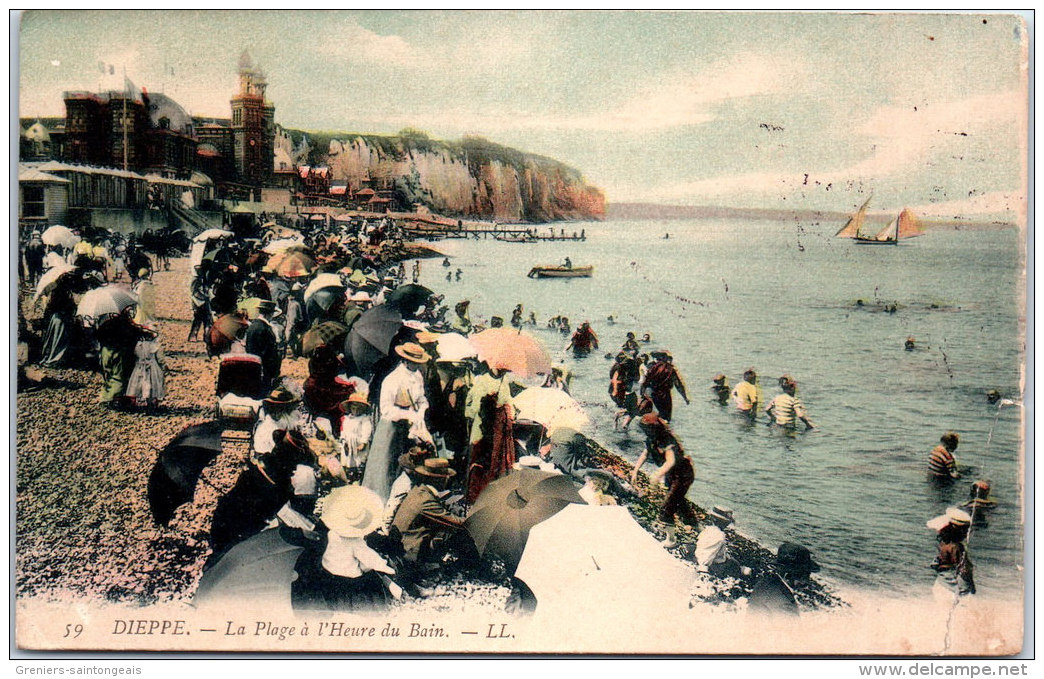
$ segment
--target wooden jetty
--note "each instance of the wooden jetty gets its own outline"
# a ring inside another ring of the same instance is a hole
[[[562,228],[542,227],[525,228],[518,225],[495,225],[476,224],[458,225],[432,221],[406,220],[403,227],[409,236],[415,238],[444,239],[483,239],[492,238],[501,242],[530,243],[545,241],[586,241],[586,234],[584,230],[569,232]]]

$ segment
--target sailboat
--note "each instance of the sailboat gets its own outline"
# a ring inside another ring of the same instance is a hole
[[[863,231],[866,209],[870,201],[869,198],[835,235],[839,237],[853,238],[857,244],[882,244],[897,245],[900,240],[916,237],[924,234],[917,220],[908,208],[904,208],[895,219],[874,235],[869,235]]]
[[[871,195],[859,209],[835,235],[836,237],[853,238],[857,238],[864,237],[862,229],[867,207],[872,197]]]

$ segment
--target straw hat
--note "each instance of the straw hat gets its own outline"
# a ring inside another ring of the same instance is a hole
[[[437,342],[439,337],[439,334],[426,330],[417,331],[416,339],[419,344],[433,344]]]
[[[946,516],[950,523],[958,526],[969,525],[971,522],[971,517],[967,512],[955,507],[951,507],[946,510]]]
[[[417,474],[431,478],[440,478],[445,479],[452,478],[457,473],[449,465],[449,461],[444,458],[433,457],[424,460],[423,465],[416,466],[414,470]]]
[[[428,362],[431,357],[418,343],[409,342],[395,347],[395,352],[401,357],[411,362],[421,364]]]
[[[717,373],[712,379],[714,383],[723,383],[726,379],[726,375],[723,373]]]
[[[425,460],[429,458],[434,457],[434,453],[427,449],[417,446],[397,458],[400,469],[414,471],[416,467],[423,465]]]
[[[355,391],[349,395],[342,403],[343,408],[347,411],[347,407],[353,404],[368,406],[370,405],[366,394],[359,391]]]
[[[938,516],[926,522],[926,527],[936,531],[940,531],[948,525],[953,524],[959,526],[969,525],[971,521],[971,516],[966,512],[956,507],[949,507],[944,514]]]
[[[357,538],[366,536],[381,525],[383,513],[383,504],[378,495],[371,490],[362,486],[349,485],[336,488],[325,498],[321,517],[325,525],[335,534],[347,538]]]
[[[297,402],[298,399],[288,390],[282,387],[278,387],[262,400],[267,405],[290,405]]]

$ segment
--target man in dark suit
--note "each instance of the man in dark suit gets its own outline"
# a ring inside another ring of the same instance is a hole
[[[412,562],[436,562],[461,532],[463,520],[453,515],[441,498],[442,493],[451,478],[455,476],[455,471],[449,467],[448,460],[440,458],[430,458],[414,469],[417,482],[397,509],[392,524],[401,534],[406,559]],[[470,540],[465,531],[462,536]]]
[[[256,317],[252,320],[247,328],[245,338],[246,352],[257,356],[261,359],[264,385],[263,392],[271,390],[278,380],[281,372],[282,352],[279,347],[276,335],[270,320],[276,309],[274,302],[262,299],[259,304]]]

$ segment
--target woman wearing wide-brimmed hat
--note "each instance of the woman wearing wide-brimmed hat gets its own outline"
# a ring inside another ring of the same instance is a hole
[[[219,499],[214,512],[211,531],[211,544],[214,552],[207,563],[213,564],[231,547],[263,529],[287,503],[298,514],[306,516],[314,510],[317,488],[314,465],[316,458],[301,432],[280,430],[275,432],[273,449],[270,453],[256,457],[240,475],[234,487]]]
[[[368,546],[365,538],[380,527],[383,507],[380,499],[370,490],[360,486],[343,486],[333,490],[324,500],[320,518],[326,530],[325,539],[307,547],[298,559],[295,568],[298,576],[291,586],[293,605],[296,610],[370,611],[386,608],[389,602],[389,576],[396,572],[382,556]]]
[[[336,348],[328,344],[322,344],[315,349],[308,363],[309,375],[304,384],[302,402],[314,417],[326,417],[334,427],[334,433],[338,433],[340,425],[341,405],[356,389],[342,374],[346,367]]]
[[[362,480],[362,485],[372,490],[385,502],[389,495],[391,485],[397,472],[397,459],[408,450],[410,440],[433,445],[432,437],[427,428],[425,418],[428,406],[421,369],[431,358],[418,343],[408,342],[395,347],[394,351],[402,361],[383,381],[380,389],[379,416]]]

